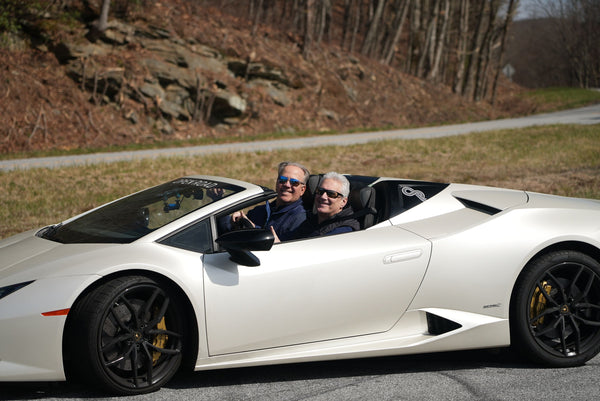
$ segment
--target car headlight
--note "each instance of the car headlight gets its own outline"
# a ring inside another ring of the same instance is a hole
[[[34,280],[30,281],[14,284],[0,288],[0,299],[1,299],[10,294],[32,283],[33,281]]]

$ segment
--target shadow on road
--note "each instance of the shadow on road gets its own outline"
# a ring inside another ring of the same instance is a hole
[[[263,383],[348,377],[428,372],[496,367],[513,368],[540,368],[538,366],[525,363],[507,349],[495,350],[479,350],[403,356],[371,358],[290,364],[198,372],[182,373],[168,384],[166,388],[182,388],[257,383]]]
[[[199,389],[203,388],[238,385],[320,379],[427,372],[482,369],[493,367],[504,368],[535,369],[540,367],[523,362],[507,349],[499,350],[479,350],[417,355],[303,363],[195,372],[183,372],[174,377],[164,388],[173,390],[195,388]],[[78,384],[61,383],[0,383],[0,400],[63,399],[80,399],[103,398],[108,396]]]

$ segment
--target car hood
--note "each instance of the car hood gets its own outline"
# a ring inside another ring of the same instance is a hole
[[[81,262],[86,260],[91,262],[101,256],[98,252],[104,254],[107,248],[119,246],[115,244],[63,244],[47,240],[36,236],[36,229],[0,241],[0,287],[4,285],[47,277],[54,277],[64,275],[89,274],[89,269],[81,269],[75,270],[74,266],[82,266]]]

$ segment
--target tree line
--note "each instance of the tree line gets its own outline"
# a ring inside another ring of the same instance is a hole
[[[198,7],[214,7],[249,21],[254,36],[263,28],[277,29],[296,37],[303,56],[308,59],[325,45],[336,45],[343,51],[363,55],[417,77],[449,86],[454,92],[476,101],[485,99],[494,102],[499,77],[505,64],[507,41],[519,0],[178,0]],[[552,20],[552,33],[536,41],[536,48],[527,51],[546,54],[539,59],[551,59],[561,66],[561,73],[568,78],[559,81],[571,86],[600,87],[600,11],[600,0],[535,0],[540,18]],[[142,2],[144,7],[152,7],[153,0],[80,0],[86,9],[94,8],[101,11],[92,27],[92,34],[105,29],[110,7],[112,14]],[[75,0],[0,0],[0,29],[7,14],[17,14],[38,4],[70,4]],[[515,38],[525,42],[530,38]]]
[[[420,78],[450,86],[457,93],[477,101],[484,99],[494,100],[498,80],[502,67],[507,33],[519,0],[248,0],[244,2],[215,0],[202,0],[203,4],[222,8],[251,21],[255,34],[262,24],[290,31],[302,39],[300,44],[304,57],[308,58],[324,44],[338,45],[343,51],[361,54]]]
[[[557,40],[550,44],[560,60],[555,60],[567,65],[567,73],[568,85],[579,86],[585,88],[600,87],[600,0],[538,0],[538,6],[541,16],[553,22],[557,33]]]

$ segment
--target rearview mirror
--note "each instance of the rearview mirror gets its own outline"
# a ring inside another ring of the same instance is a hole
[[[270,230],[264,229],[242,229],[225,233],[215,240],[218,244],[230,254],[230,260],[236,263],[247,266],[260,266],[260,260],[250,251],[262,251],[271,249],[274,242],[274,235]]]

